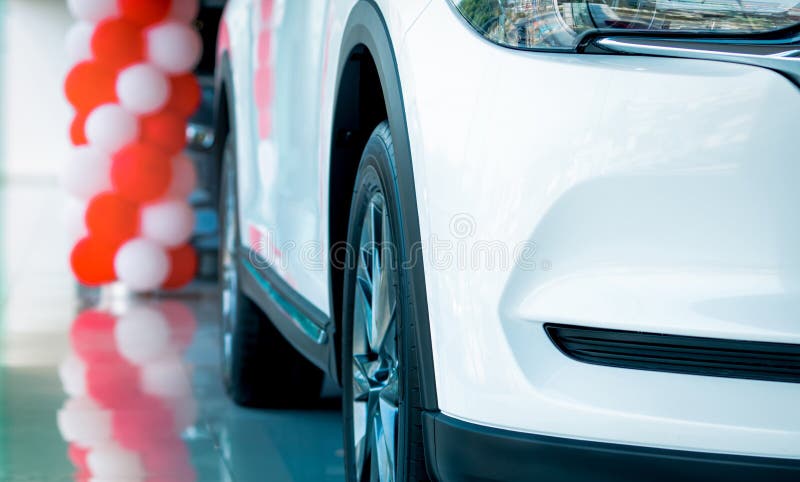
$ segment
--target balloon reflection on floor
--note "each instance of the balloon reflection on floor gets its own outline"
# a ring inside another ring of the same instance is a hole
[[[183,363],[183,354],[190,344],[196,329],[196,321],[191,310],[179,300],[150,302],[108,309],[91,309],[81,312],[74,321],[70,335],[71,353],[60,366],[60,377],[65,391],[69,397],[58,414],[58,427],[63,437],[69,444],[68,456],[76,468],[76,481],[104,479],[192,481],[196,479],[187,448],[180,435],[196,421],[197,409],[190,381],[190,368]]]

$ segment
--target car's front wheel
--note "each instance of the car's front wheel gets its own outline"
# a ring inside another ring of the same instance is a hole
[[[351,207],[344,292],[342,345],[343,401],[346,468],[348,481],[397,481],[423,480],[427,479],[422,442],[420,397],[415,327],[412,311],[404,301],[408,295],[412,281],[409,271],[414,266],[400,266],[407,250],[403,243],[400,206],[394,182],[395,162],[393,145],[388,122],[378,126],[367,143],[359,168]]]

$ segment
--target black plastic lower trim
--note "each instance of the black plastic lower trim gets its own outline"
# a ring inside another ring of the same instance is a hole
[[[582,482],[735,481],[749,482],[756,481],[785,482],[800,482],[800,459],[785,459],[754,457],[663,449],[575,440],[516,432],[486,427],[465,422],[437,413],[427,413],[423,418],[426,454],[430,475],[438,480],[451,481],[578,481]]]
[[[562,353],[569,357],[582,362],[613,367],[721,377],[800,383],[800,345],[780,343],[684,336],[607,329],[566,325],[546,324],[544,328],[551,340]]]
[[[256,268],[250,263],[249,259],[240,254],[238,270],[242,291],[265,313],[272,323],[293,347],[326,373],[330,374],[330,352],[332,345],[327,329],[330,325],[320,326],[308,316],[310,303],[308,301],[300,302],[301,297],[298,293],[290,294],[288,287],[281,284],[279,276],[266,267]]]
[[[412,260],[415,268],[411,272],[413,290],[408,301],[415,312],[420,381],[423,409],[435,411],[438,407],[430,332],[426,285],[422,260],[423,256],[412,159],[402,87],[392,40],[385,20],[375,0],[360,0],[352,9],[343,33],[338,79],[340,83],[350,54],[364,47],[373,58],[383,91],[384,102],[394,146],[397,170],[395,179],[402,216],[399,222],[403,225],[404,244],[408,249],[407,259]]]

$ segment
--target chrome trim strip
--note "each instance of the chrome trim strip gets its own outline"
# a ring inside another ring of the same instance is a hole
[[[786,50],[768,55],[761,55],[714,50],[710,49],[716,44],[708,43],[709,50],[683,47],[679,41],[670,41],[676,45],[666,45],[667,41],[659,45],[652,44],[652,38],[646,43],[635,38],[617,37],[606,37],[593,42],[599,47],[613,53],[657,56],[730,62],[767,68],[782,73],[800,86],[800,45],[794,44],[785,44]]]
[[[325,344],[328,340],[327,332],[310,318],[303,313],[290,301],[281,294],[265,277],[262,273],[248,262],[243,262],[244,266],[259,283],[265,294],[267,294],[294,324],[296,328],[316,344],[321,345]]]

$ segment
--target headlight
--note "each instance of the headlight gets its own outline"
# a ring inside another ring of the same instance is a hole
[[[573,50],[585,34],[593,31],[655,33],[680,32],[684,33],[737,35],[769,32],[791,26],[800,22],[800,0],[449,0],[483,36],[500,44],[517,48],[540,49]]]

